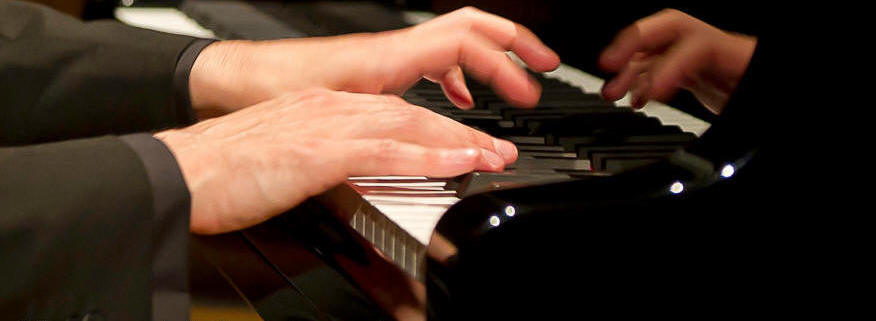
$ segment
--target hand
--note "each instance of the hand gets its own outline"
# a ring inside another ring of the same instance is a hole
[[[716,114],[721,112],[745,71],[756,47],[756,38],[725,32],[677,10],[667,9],[638,21],[622,31],[600,56],[599,64],[605,71],[619,73],[603,86],[602,96],[609,100],[617,100],[623,97],[628,90],[632,91],[632,106],[640,108],[649,100],[665,101],[671,98],[679,88],[690,90],[706,107]]]
[[[186,128],[156,133],[155,137],[163,141],[175,155],[192,196],[191,231],[198,233],[220,233],[244,228],[256,224],[293,207],[304,200],[344,181],[350,175],[420,175],[440,177],[450,177],[477,169],[495,171],[516,160],[518,152],[511,142],[497,139],[420,107],[408,104],[398,97],[335,92],[323,89],[311,89],[285,95],[225,116],[207,120]]]
[[[379,94],[401,94],[423,77],[441,84],[448,98],[459,107],[467,108],[472,106],[472,98],[463,80],[462,68],[480,81],[490,85],[504,98],[513,104],[527,107],[536,105],[540,95],[540,86],[519,66],[506,56],[506,51],[513,51],[533,70],[541,72],[555,69],[559,64],[559,58],[525,27],[500,17],[471,8],[464,8],[416,26],[389,32],[329,37],[256,42],[244,41],[221,41],[208,46],[197,59],[191,73],[190,84],[193,105],[201,118],[224,114],[277,96],[286,92],[317,86],[339,91]]]

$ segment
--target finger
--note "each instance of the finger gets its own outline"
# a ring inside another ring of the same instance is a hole
[[[663,59],[652,68],[651,72],[650,87],[647,92],[643,97],[647,99],[665,101],[671,98],[679,89],[684,83],[687,75],[694,75],[703,65],[708,63],[707,55],[707,51],[702,42],[692,39],[688,39],[674,46],[667,51]]]
[[[639,109],[643,107],[648,102],[649,98],[647,95],[651,86],[651,78],[648,72],[638,74],[634,83],[632,86],[630,103],[633,108]]]
[[[477,165],[476,169],[483,171],[491,171],[498,172],[504,170],[505,163],[501,156],[489,150],[485,149],[481,149],[482,161]]]
[[[458,63],[476,79],[492,87],[503,98],[513,105],[521,107],[531,107],[537,105],[541,92],[541,87],[534,79],[508,57],[504,52],[495,50],[479,36],[469,35],[460,42]]]
[[[473,8],[469,7],[458,10],[461,16],[469,22],[472,30],[482,35],[505,50],[510,50],[516,54],[532,69],[539,72],[554,70],[559,66],[560,60],[557,54],[543,43],[537,36],[527,28],[502,17]]]
[[[502,139],[497,138],[448,118],[439,115],[450,129],[441,133],[454,133],[454,135],[443,135],[447,138],[452,139],[456,142],[467,142],[484,150],[491,152],[495,154],[504,161],[503,165],[512,163],[516,161],[518,157],[518,152],[516,147],[512,142]]]
[[[473,98],[465,83],[464,74],[459,66],[453,67],[440,78],[440,82],[442,89],[449,100],[456,106],[463,109],[471,109],[473,106]]]
[[[614,101],[622,98],[630,89],[636,80],[639,74],[649,69],[652,65],[655,58],[644,58],[643,54],[639,53],[624,69],[608,82],[604,84],[601,92],[604,99]]]
[[[516,161],[518,157],[518,151],[515,145],[511,142],[506,140],[493,137],[490,135],[460,123],[444,116],[435,114],[440,120],[441,125],[440,128],[423,128],[434,133],[440,133],[438,140],[442,141],[443,146],[452,146],[462,143],[471,146],[475,146],[495,154],[504,161],[503,165],[512,163]]]
[[[444,116],[421,107],[403,103],[398,104],[387,104],[369,107],[375,111],[371,114],[378,120],[364,132],[358,133],[357,138],[389,138],[404,142],[430,147],[443,148],[458,148],[473,147],[488,150],[499,155],[507,164],[516,161],[518,154],[515,145],[508,141],[496,138]]]
[[[600,68],[610,72],[616,72],[624,68],[636,52],[647,52],[659,49],[667,46],[677,39],[689,16],[676,10],[663,10],[663,11],[640,20],[622,30],[600,56],[599,61]]]
[[[455,149],[433,148],[386,139],[381,140],[356,140],[346,143],[346,157],[344,162],[347,166],[347,176],[396,175],[409,175],[439,177],[451,177],[463,174],[474,170],[482,162],[482,154],[479,149],[471,148]]]

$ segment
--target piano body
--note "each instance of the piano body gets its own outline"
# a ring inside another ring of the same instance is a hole
[[[536,76],[545,89],[539,107],[530,111],[511,108],[485,87],[469,82],[477,107],[467,111],[452,107],[435,84],[421,82],[404,95],[405,100],[514,142],[520,150],[520,160],[502,173],[473,173],[453,179],[435,179],[424,177],[357,177],[264,224],[239,233],[244,248],[254,251],[263,266],[278,273],[298,300],[251,285],[249,275],[233,273],[240,263],[226,260],[219,251],[206,250],[208,257],[265,320],[308,316],[316,320],[408,318],[438,320],[606,316],[616,318],[649,315],[693,317],[738,303],[738,293],[751,282],[727,256],[733,222],[726,225],[698,214],[707,204],[694,204],[697,190],[732,176],[737,164],[713,164],[684,150],[709,128],[708,123],[660,103],[651,103],[642,111],[633,111],[625,98],[616,104],[601,100],[597,94],[602,80],[564,64],[558,71]],[[179,9],[199,24],[194,32],[208,32],[225,39],[266,39],[392,29],[429,18],[426,14],[397,11],[365,2],[259,2],[190,0],[181,2]],[[117,11],[119,19],[136,25],[141,21],[136,8]]]

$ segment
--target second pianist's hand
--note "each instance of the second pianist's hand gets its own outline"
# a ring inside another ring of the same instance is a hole
[[[296,92],[220,117],[207,120],[186,128],[161,132],[154,135],[166,144],[176,157],[192,198],[190,228],[192,232],[212,234],[242,229],[264,221],[293,207],[307,198],[320,193],[344,181],[348,176],[365,175],[424,175],[438,177],[449,177],[476,170],[497,171],[517,159],[516,147],[510,142],[493,138],[450,119],[406,102],[399,97],[338,92],[322,89],[310,89]]]

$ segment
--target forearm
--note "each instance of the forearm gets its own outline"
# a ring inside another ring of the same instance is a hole
[[[180,54],[194,39],[138,29],[111,22],[83,23],[43,7],[15,2],[3,1],[0,5],[0,81],[3,85],[0,89],[0,145],[18,145],[108,134],[119,134],[178,126],[187,122],[186,106],[181,106],[174,94],[174,71]]]
[[[356,34],[343,36],[269,41],[248,41],[240,40],[215,42],[203,50],[193,66],[190,79],[191,101],[199,120],[218,116],[277,97],[285,93],[313,87],[319,87],[335,90],[366,93],[381,93],[383,88],[378,73],[381,63],[367,57],[382,57],[376,54],[381,48],[374,48],[375,38],[386,36],[379,34]],[[358,79],[369,79],[373,81],[362,82]]]
[[[149,151],[162,146],[158,143],[137,147],[130,144],[130,138],[103,137],[91,139],[13,148],[0,148],[0,227],[0,250],[14,260],[7,260],[0,268],[2,282],[0,310],[15,319],[62,319],[96,310],[108,319],[149,319],[153,299],[160,304],[155,295],[185,291],[185,282],[178,282],[181,274],[184,281],[188,224],[188,197],[184,182],[160,177],[174,174],[152,172],[161,161],[175,167],[169,152],[156,160],[142,159],[138,150]],[[157,190],[164,190],[175,194],[158,195]]]

